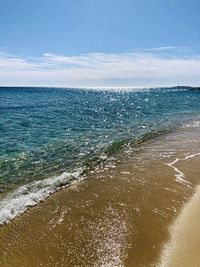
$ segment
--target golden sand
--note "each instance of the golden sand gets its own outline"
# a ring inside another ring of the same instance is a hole
[[[196,131],[188,129],[182,132],[173,133],[148,142],[135,151],[125,151],[119,155],[115,164],[108,164],[89,174],[87,178],[70,187],[63,189],[50,197],[44,202],[29,210],[12,222],[0,228],[0,266],[5,267],[10,266],[15,267],[30,266],[78,266],[115,267],[126,266],[130,267],[151,266],[158,265],[159,257],[161,266],[175,267],[179,266],[194,267],[199,260],[200,250],[198,234],[200,222],[199,199],[199,188],[180,214],[182,206],[193,196],[195,186],[199,183],[199,164],[200,156],[190,156],[199,153],[200,134]],[[186,263],[190,264],[190,260],[193,265],[182,265]],[[192,255],[192,260],[186,255]],[[183,253],[185,257],[181,259]]]
[[[200,186],[198,186],[195,193],[191,199],[186,204],[175,221],[170,228],[170,239],[164,247],[160,259],[160,264],[157,266],[166,267],[181,267],[185,266],[190,267],[200,267]]]

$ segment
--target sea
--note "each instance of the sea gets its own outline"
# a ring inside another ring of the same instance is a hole
[[[0,225],[7,223],[23,213],[30,207],[37,205],[40,201],[44,201],[52,194],[83,179],[87,179],[87,174],[97,169],[110,159],[114,160],[123,150],[138,147],[146,141],[180,129],[200,127],[200,91],[194,88],[181,87],[167,88],[137,89],[90,89],[68,88],[0,87]]]

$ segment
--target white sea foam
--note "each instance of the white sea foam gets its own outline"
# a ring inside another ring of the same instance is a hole
[[[8,222],[21,214],[27,210],[27,208],[33,206],[47,198],[51,194],[57,191],[61,188],[67,186],[76,181],[80,179],[80,176],[82,172],[80,169],[79,171],[72,173],[68,172],[64,172],[64,173],[58,176],[48,178],[48,179],[36,181],[22,186],[7,195],[0,203],[0,225]]]
[[[190,123],[187,123],[183,124],[183,128],[199,128],[200,126],[200,121],[194,121]]]
[[[189,186],[190,186],[190,182],[185,179],[186,178],[184,173],[178,169],[178,168],[174,166],[177,162],[182,161],[183,161],[193,158],[197,156],[200,156],[200,153],[197,153],[189,155],[184,158],[181,159],[177,158],[172,162],[171,163],[167,163],[165,164],[172,168],[175,172],[176,181],[180,183],[185,184]]]
[[[199,224],[200,210],[199,208],[200,204],[200,186],[197,186],[194,194],[188,202],[184,206],[179,215],[169,229],[170,238],[168,242],[163,246],[159,260],[156,267],[170,267],[195,266],[199,266],[200,258],[199,254],[200,240],[199,236],[200,230]],[[176,172],[175,176],[183,179],[185,176],[179,169],[174,166],[177,162],[181,161],[185,161],[200,155],[200,153],[194,153],[196,154],[191,154],[181,159],[176,159],[172,162],[167,164],[168,166],[173,168]],[[184,178],[185,183],[187,182]]]
[[[197,156],[200,156],[200,153],[195,153],[197,154],[193,154],[186,156],[184,160],[190,159]]]
[[[173,162],[169,163],[167,163],[168,166],[174,169],[175,173],[176,181],[180,183],[189,185],[190,184],[189,181],[186,180],[185,177],[184,173],[182,172],[176,167],[173,165],[179,161],[179,159],[174,160]]]

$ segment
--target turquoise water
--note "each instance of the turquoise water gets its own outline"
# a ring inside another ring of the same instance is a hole
[[[182,88],[176,89],[169,88],[142,90],[116,91],[112,92],[108,90],[101,91],[72,89],[34,88],[0,88],[0,223],[3,223],[23,212],[27,207],[35,204],[60,188],[78,179],[83,171],[93,164],[98,164],[99,159],[120,153],[120,148],[128,144],[134,145],[139,140],[156,136],[167,130],[172,131],[181,127],[198,126],[200,119],[200,91]]]

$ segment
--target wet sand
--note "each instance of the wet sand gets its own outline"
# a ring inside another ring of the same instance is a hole
[[[186,129],[179,132],[171,133],[145,143],[135,150],[130,148],[120,153],[117,159],[104,164],[88,175],[86,179],[60,191],[49,197],[49,199],[33,208],[29,209],[26,213],[7,225],[0,227],[0,266],[4,267],[27,266],[98,266],[112,267],[125,266],[167,266],[172,267],[181,266],[194,267],[199,260],[200,250],[199,241],[193,241],[196,235],[191,233],[190,228],[199,230],[200,221],[198,204],[195,209],[191,209],[191,203],[199,201],[199,197],[195,197],[199,190],[194,194],[195,188],[199,183],[199,155],[189,157],[200,152],[200,133],[193,129]],[[192,255],[192,265],[185,265],[179,260],[184,250],[187,250],[187,246],[191,247],[187,263],[190,264],[190,255]],[[181,247],[182,241],[179,236],[184,236],[185,243]]]
[[[160,264],[157,266],[165,267],[169,266],[180,267],[184,266],[193,267],[198,267],[200,264],[200,186],[198,186],[193,196],[185,205],[177,218],[170,228],[170,237],[169,242],[166,243],[161,254],[160,260]]]

